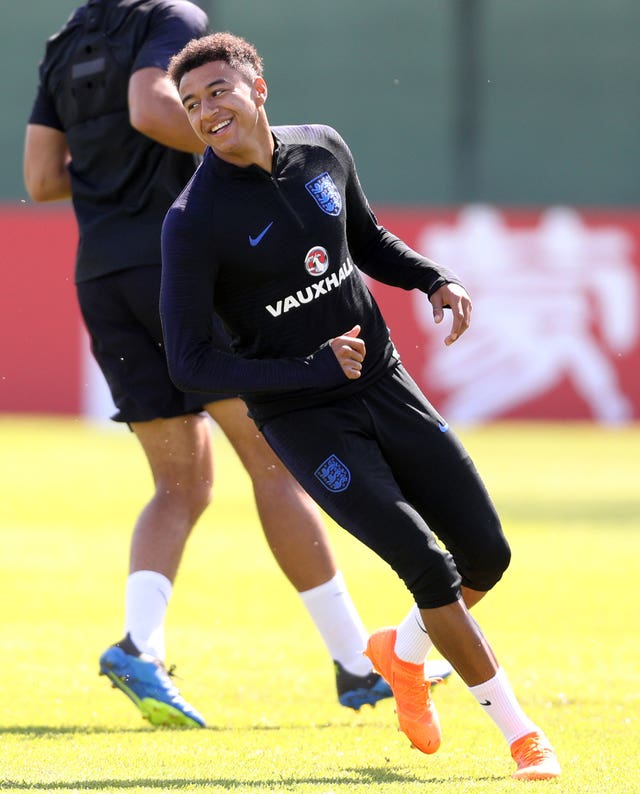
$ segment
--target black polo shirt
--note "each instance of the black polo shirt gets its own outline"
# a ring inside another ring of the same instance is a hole
[[[137,70],[147,67],[166,68],[170,58],[191,39],[207,34],[208,20],[203,11],[188,0],[101,0],[78,8],[60,31],[48,40],[45,54],[39,68],[40,84],[29,122],[52,127],[65,133],[72,158],[70,170],[74,208],[79,226],[79,244],[76,263],[76,281],[80,282],[131,267],[161,263],[159,231],[166,210],[192,175],[197,162],[195,156],[170,149],[137,132],[128,122],[128,85],[130,76]]]

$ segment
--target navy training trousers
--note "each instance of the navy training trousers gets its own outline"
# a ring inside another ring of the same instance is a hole
[[[493,588],[510,562],[510,550],[495,509],[474,464],[458,438],[420,390],[401,364],[358,393],[331,403],[282,415],[266,422],[261,429],[267,441],[303,487],[334,520],[385,560],[405,582],[419,608],[433,608],[452,603],[460,597],[460,584],[482,592]]]

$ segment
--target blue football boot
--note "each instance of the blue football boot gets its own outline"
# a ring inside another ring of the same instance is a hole
[[[374,672],[364,676],[358,676],[350,673],[338,662],[334,660],[334,665],[336,673],[336,683],[339,701],[343,706],[351,708],[357,711],[365,704],[373,706],[380,700],[394,696],[387,682],[381,676]],[[443,659],[425,661],[425,677],[431,681],[432,687],[448,678],[451,674],[453,669],[449,662]]]
[[[108,648],[100,658],[100,675],[106,675],[111,681],[113,686],[121,690],[138,708],[145,719],[155,726],[205,727],[205,720],[180,694],[170,677],[173,670],[168,671],[162,662],[149,655],[140,653],[128,636],[124,640]]]
[[[364,676],[360,676],[350,673],[338,662],[334,660],[338,698],[341,705],[359,711],[362,706],[366,704],[373,706],[380,700],[394,696],[387,682],[379,674],[372,672]]]

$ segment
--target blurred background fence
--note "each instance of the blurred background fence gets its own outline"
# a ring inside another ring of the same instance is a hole
[[[265,58],[271,123],[320,122],[335,125],[353,149],[363,186],[381,221],[417,249],[461,273],[475,302],[473,330],[450,350],[442,348],[443,329],[433,329],[426,298],[372,284],[406,363],[449,420],[474,423],[506,417],[592,420],[619,424],[640,418],[640,135],[640,46],[640,5],[634,0],[414,0],[327,0],[323,3],[245,0],[202,0],[215,29],[229,29],[254,41]],[[4,287],[0,292],[0,412],[109,415],[110,402],[88,355],[72,284],[76,229],[69,205],[33,207],[26,197],[21,178],[22,142],[45,40],[76,6],[74,0],[0,0],[4,15],[0,35],[4,106],[0,137],[0,251]]]

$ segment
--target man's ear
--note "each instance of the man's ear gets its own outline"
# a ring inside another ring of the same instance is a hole
[[[257,77],[254,82],[254,90],[256,97],[256,103],[260,106],[264,105],[266,101],[268,94],[268,90],[266,82],[263,77]]]

